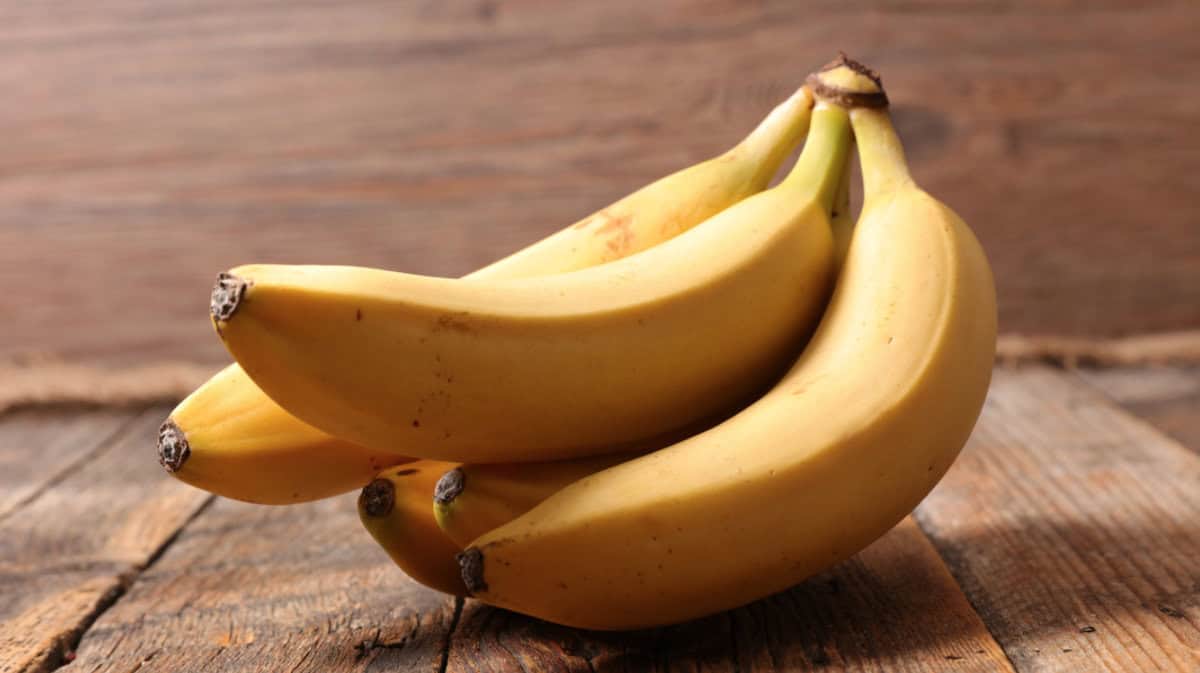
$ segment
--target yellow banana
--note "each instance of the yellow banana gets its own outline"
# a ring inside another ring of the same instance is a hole
[[[453,280],[354,267],[247,265],[220,276],[212,298],[213,321],[227,348],[264,391],[292,413],[327,432],[371,447],[403,446],[415,456],[471,462],[506,462],[557,459],[615,450],[720,412],[777,377],[814,327],[832,284],[833,255],[829,216],[847,149],[849,130],[844,110],[817,106],[801,158],[782,184],[743,200],[693,228],[649,250],[596,267],[552,276],[503,281]]]
[[[808,130],[813,101],[807,88],[802,88],[772,111],[746,138],[725,153],[660,179],[558,232],[478,271],[470,277],[492,279],[533,277],[578,270],[617,260],[654,246],[683,232],[743,199],[765,189],[786,157],[795,149]]]
[[[854,229],[854,219],[852,215],[850,198],[852,181],[852,161],[846,161],[839,183],[831,218],[831,226],[834,249],[835,266],[839,272],[848,252],[849,245]]]
[[[885,109],[856,108],[851,115],[864,177],[865,202],[830,304],[806,351],[768,394],[719,426],[669,447],[590,476],[561,490],[524,515],[480,537],[459,556],[466,585],[482,601],[566,625],[599,629],[622,629],[671,623],[738,606],[788,587],[860,550],[903,518],[934,486],[958,454],[978,417],[990,379],[996,336],[995,290],[987,261],[973,233],[951,210],[917,187],[908,171],[901,146]],[[881,86],[859,65],[844,61],[816,78],[818,100],[849,83],[857,105],[887,104]]]
[[[447,471],[436,484],[433,500],[433,511],[438,525],[445,534],[461,548],[488,531],[512,520],[529,510],[557,491],[586,476],[630,459],[630,453],[620,453],[565,460],[532,463],[464,464]]]
[[[359,488],[384,466],[404,462],[402,443],[388,443],[373,449],[331,435],[296,418],[273,401],[235,364],[210,379],[175,409],[159,433],[158,459],[174,476],[190,484],[230,498],[266,504],[284,504],[327,497]],[[807,88],[802,88],[772,111],[751,133],[726,153],[660,179],[609,206],[547,238],[467,276],[480,280],[529,277],[570,271],[606,262],[660,243],[765,187],[782,163],[808,131],[813,101]]]
[[[364,527],[400,568],[414,580],[428,587],[454,595],[463,595],[464,590],[455,556],[461,549],[439,529],[432,516],[430,498],[438,478],[455,464],[422,460],[386,470],[364,487],[358,500],[359,517]]]
[[[237,365],[229,365],[180,403],[159,431],[158,454],[161,465],[183,482],[233,499],[262,504],[290,504],[334,496],[360,487],[384,468],[412,460],[392,451],[371,449],[337,439],[291,417],[268,400]]]

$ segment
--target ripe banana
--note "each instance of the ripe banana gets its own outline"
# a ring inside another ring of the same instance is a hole
[[[660,179],[541,241],[483,268],[470,276],[478,278],[524,278],[579,270],[617,260],[654,246],[683,232],[743,199],[764,190],[784,160],[797,146],[808,130],[813,100],[807,88],[802,88],[778,106],[743,140],[725,153]]]
[[[212,320],[228,349],[264,391],[290,412],[327,432],[369,446],[403,446],[415,456],[471,462],[512,462],[574,457],[621,448],[720,412],[777,377],[814,327],[832,284],[833,254],[829,218],[850,135],[846,113],[837,107],[816,107],[806,145],[794,169],[779,186],[747,198],[688,231],[649,250],[600,266],[552,276],[503,281],[455,280],[352,267],[261,265],[242,266],[220,276],[212,298]]]
[[[464,591],[455,557],[461,548],[440,531],[432,516],[430,498],[439,477],[456,465],[435,461],[420,460],[386,470],[364,487],[358,500],[359,517],[364,527],[402,570],[417,582],[442,592],[462,596]]]
[[[411,461],[395,451],[375,450],[337,439],[291,417],[265,397],[237,365],[229,365],[180,403],[159,431],[158,452],[160,462],[172,475],[186,483],[233,499],[262,504],[290,504],[330,497],[359,488],[385,467]]]
[[[160,432],[158,446],[159,462],[178,479],[222,496],[265,504],[283,504],[323,498],[357,489],[385,466],[404,462],[403,445],[392,443],[373,449],[335,437],[296,418],[270,399],[235,363],[206,382],[173,411]],[[467,276],[476,279],[520,278],[571,271],[603,263],[662,242],[765,187],[783,162],[808,131],[813,99],[805,87],[779,105],[742,141],[725,153],[658,180],[549,237]]]
[[[852,178],[852,161],[846,161],[839,183],[831,218],[831,227],[834,249],[835,269],[839,272],[848,252],[849,244],[852,237],[855,223],[852,215],[850,198]]]
[[[959,217],[914,184],[886,110],[855,107],[851,115],[864,177],[865,202],[830,304],[806,351],[769,393],[721,425],[672,446],[587,477],[562,490],[522,516],[480,537],[459,557],[467,587],[481,601],[562,624],[595,629],[623,629],[673,623],[737,606],[786,588],[860,550],[903,518],[934,486],[958,454],[978,417],[990,379],[996,334],[995,293],[989,265],[975,237]],[[815,77],[816,95],[886,106],[883,89],[864,67],[845,61]]]
[[[560,489],[584,477],[633,458],[628,452],[565,460],[534,463],[481,464],[464,464],[449,470],[437,482],[433,499],[433,511],[439,528],[461,548],[469,544],[481,535],[520,516]]]

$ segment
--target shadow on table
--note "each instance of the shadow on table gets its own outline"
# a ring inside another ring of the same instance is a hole
[[[930,554],[914,524],[906,521],[863,553],[795,587],[739,609],[669,627],[626,632],[596,632],[563,627],[467,600],[451,640],[447,670],[662,670],[668,668],[813,668],[921,659],[936,669],[937,661],[956,660],[956,670],[991,670],[975,667],[998,654],[994,649],[953,583],[948,582],[937,558]],[[1019,649],[1035,640],[1062,645],[1035,655],[1031,644],[1027,656],[1084,656],[1083,639],[1103,637],[1106,621],[1169,621],[1163,632],[1193,627],[1200,609],[1200,520],[1187,529],[1151,523],[1130,529],[1127,522],[1104,525],[1097,522],[1053,523],[1027,521],[978,537],[940,542],[941,549],[992,632],[1019,659],[1027,657]],[[1083,565],[1065,563],[1061,554],[1044,552],[1065,544],[1086,561]],[[980,581],[979,572],[1005,576]]]
[[[524,671],[559,670],[609,671],[624,670],[644,671],[671,668],[800,668],[917,657],[918,651],[927,662],[1000,655],[993,649],[985,653],[980,642],[981,629],[939,561],[912,522],[907,520],[863,553],[799,585],[739,609],[672,626],[625,632],[596,632],[564,627],[467,600],[451,639],[447,670],[501,670]],[[368,670],[386,670],[390,653],[381,653]],[[416,647],[432,649],[432,637]],[[427,661],[432,651],[416,657]]]
[[[1200,671],[1196,645],[1200,640],[1200,517],[1195,517],[1196,500],[1167,507],[1147,505],[1148,493],[1125,492],[1121,509],[1099,503],[1082,519],[1015,518],[1000,526],[978,527],[969,533],[941,535],[930,526],[931,536],[966,595],[1019,670],[1032,665],[1028,660],[1047,657],[1047,653],[1079,653],[1091,639],[1104,639],[1105,646],[1123,650],[1130,633],[1141,633],[1134,657],[1146,657],[1147,668],[1158,665],[1155,658],[1170,653],[1186,653],[1183,657]]]

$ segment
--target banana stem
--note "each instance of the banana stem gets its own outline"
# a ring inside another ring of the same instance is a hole
[[[809,131],[812,107],[814,103],[812,95],[807,87],[803,87],[785,101],[774,108],[756,128],[728,153],[733,154],[745,152],[760,159],[754,162],[755,171],[751,181],[765,185],[770,181],[778,167]]]
[[[779,186],[782,190],[794,190],[817,201],[827,213],[832,211],[842,170],[847,157],[850,141],[850,126],[848,116],[845,110],[835,105],[818,103],[812,115],[811,128],[800,157],[792,170]]]
[[[859,108],[851,111],[850,118],[858,146],[864,185],[864,198],[869,199],[873,196],[895,190],[912,182],[902,145],[886,108],[875,109]]]
[[[848,156],[843,168],[838,185],[837,192],[831,216],[831,225],[833,237],[836,265],[840,267],[846,256],[852,236],[855,220],[850,211],[851,202],[852,162]],[[852,145],[856,142],[852,136],[850,143]]]

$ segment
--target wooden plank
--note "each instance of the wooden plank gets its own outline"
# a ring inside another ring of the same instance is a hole
[[[1194,451],[1200,453],[1200,367],[1129,367],[1125,368],[1075,370],[1076,374],[1136,415],[1148,421],[1159,429]]]
[[[1005,330],[1080,336],[1195,328],[1200,322],[1200,233],[1191,196],[1200,164],[1200,92],[1183,85],[1200,62],[1200,43],[1193,38],[1200,7],[1185,0],[1082,2],[899,3],[684,0],[677,2],[340,2],[97,0],[82,9],[44,3],[5,3],[0,9],[0,124],[7,132],[0,164],[0,284],[0,314],[22,316],[6,325],[0,356],[36,347],[74,358],[113,361],[225,358],[204,314],[214,272],[249,261],[355,263],[457,275],[533,240],[656,177],[725,148],[840,46],[883,70],[918,179],[973,223],[995,264]]]
[[[416,585],[396,569],[360,526],[352,496],[290,507],[264,507],[220,499],[182,533],[156,564],[139,577],[125,596],[101,617],[80,642],[73,668],[84,672],[125,671],[142,662],[139,671],[340,671],[376,669],[375,659],[385,654],[396,670],[439,671],[446,639],[457,612],[454,599]]]
[[[868,549],[834,569],[786,591],[740,609],[675,626],[618,634],[581,631],[527,619],[509,612],[468,602],[456,631],[448,662],[450,671],[502,670],[506,671],[651,670],[667,669],[729,671],[817,670],[842,671],[1011,671],[1009,664],[951,578],[929,542],[913,522],[908,519]]]
[[[984,418],[967,449],[939,487],[917,510],[917,519],[944,557],[972,603],[1019,671],[1194,671],[1200,668],[1200,463],[1200,458],[1126,413],[1068,373],[1035,367],[996,373]]]
[[[61,411],[28,410],[0,416],[0,520],[35,497],[50,485],[70,472],[76,465],[104,447],[109,440],[137,414],[132,410],[97,410],[67,414]]]
[[[833,671],[1002,671],[1011,669],[922,533],[908,521],[851,561],[794,589],[736,611],[674,627],[622,634],[586,632],[557,626],[469,601],[462,603],[413,584],[398,571],[359,527],[352,497],[286,508],[266,508],[221,500],[186,529],[154,566],[140,576],[125,596],[96,622],[80,643],[73,669],[87,672],[204,670],[219,671],[520,671],[647,670],[676,666],[735,671],[811,666]]]
[[[57,666],[98,613],[116,600],[136,575],[210,497],[167,477],[153,458],[151,450],[159,423],[168,410],[155,408],[142,413],[114,439],[41,492],[35,498],[0,521],[0,671],[41,671]]]

